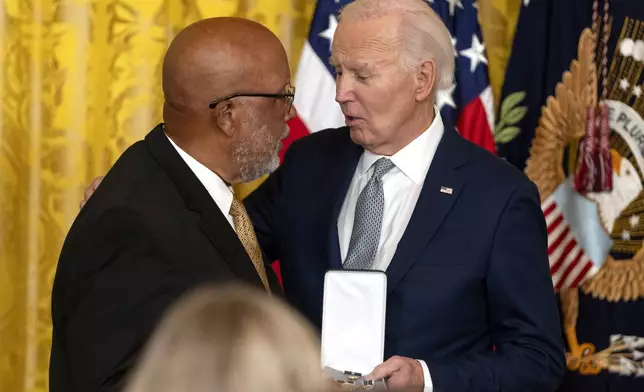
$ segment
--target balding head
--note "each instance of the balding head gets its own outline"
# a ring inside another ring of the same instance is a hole
[[[179,109],[198,111],[216,98],[253,88],[262,87],[277,77],[288,77],[289,72],[287,56],[280,41],[270,30],[258,23],[240,18],[227,17],[203,19],[187,27],[178,34],[169,47],[163,63],[163,88],[166,101],[172,105],[177,105]]]
[[[248,165],[260,165],[269,154],[273,163],[278,153],[272,154],[275,147],[279,151],[286,121],[290,113],[279,114],[276,110],[276,102],[284,99],[265,97],[248,97],[243,94],[281,94],[290,82],[290,73],[287,56],[279,39],[269,30],[260,24],[246,19],[227,17],[205,19],[188,26],[177,35],[169,47],[163,63],[164,119],[167,133],[181,148],[229,182],[247,181],[249,176],[263,175],[267,170],[260,168],[249,174]],[[271,151],[260,151],[251,145],[259,143]],[[209,107],[210,102],[223,100],[213,108]],[[241,96],[230,99],[226,98],[237,94]],[[246,162],[238,162],[243,155]]]

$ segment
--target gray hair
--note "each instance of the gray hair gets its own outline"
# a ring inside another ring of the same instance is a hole
[[[424,62],[428,60],[434,60],[437,67],[436,86],[435,91],[447,89],[452,85],[454,76],[455,62],[451,35],[439,16],[423,0],[356,0],[343,8],[340,16],[341,20],[362,20],[381,17],[397,13],[402,17],[401,28],[402,49],[401,64],[407,72],[412,72]]]

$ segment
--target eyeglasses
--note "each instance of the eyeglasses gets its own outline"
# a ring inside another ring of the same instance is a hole
[[[211,109],[215,108],[217,104],[223,101],[238,97],[257,97],[276,98],[285,99],[287,104],[287,112],[290,111],[294,99],[295,91],[295,87],[289,84],[285,89],[285,93],[239,93],[227,96],[223,98],[213,101],[209,104],[209,108]]]

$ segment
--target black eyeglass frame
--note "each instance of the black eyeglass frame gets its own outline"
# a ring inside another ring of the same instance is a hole
[[[209,108],[214,109],[218,103],[238,97],[257,97],[274,98],[287,99],[289,106],[289,111],[294,100],[295,92],[295,87],[291,85],[288,85],[285,93],[238,93],[227,96],[213,101],[209,104]]]

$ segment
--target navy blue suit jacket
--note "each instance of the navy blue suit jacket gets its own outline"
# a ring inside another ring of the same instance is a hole
[[[486,391],[554,391],[563,377],[565,366],[564,349],[556,300],[549,275],[546,228],[537,189],[525,175],[505,162],[462,138],[452,127],[446,127],[410,221],[387,271],[388,281],[385,356],[400,355],[427,361],[435,392]],[[245,202],[261,243],[269,258],[280,260],[285,294],[290,303],[319,328],[321,324],[324,275],[327,270],[342,268],[337,231],[337,218],[363,149],[351,141],[347,127],[325,130],[296,141],[287,152],[282,165]],[[442,186],[453,189],[451,195],[440,191]]]

